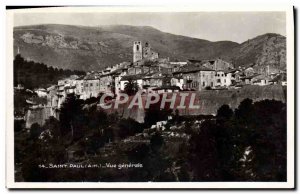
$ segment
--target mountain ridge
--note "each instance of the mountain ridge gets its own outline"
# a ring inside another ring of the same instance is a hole
[[[223,58],[234,63],[239,66],[243,66],[249,63],[257,63],[261,65],[271,64],[282,68],[286,65],[285,61],[286,49],[285,37],[279,34],[269,33],[248,40],[240,44],[232,41],[216,41],[216,42],[163,32],[151,26],[108,25],[95,27],[89,26],[80,26],[57,24],[40,24],[42,25],[20,26],[14,27],[14,54],[20,47],[20,52],[25,58],[50,65],[55,67],[74,70],[82,70],[87,71],[96,70],[125,61],[132,61],[132,42],[138,40],[144,42],[148,41],[154,50],[159,53],[161,57],[170,57],[171,60],[185,60],[193,58],[198,59],[204,59]]]

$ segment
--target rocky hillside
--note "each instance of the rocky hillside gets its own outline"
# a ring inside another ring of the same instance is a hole
[[[137,40],[148,41],[161,57],[170,57],[171,60],[185,60],[189,58],[202,59],[211,59],[221,57],[230,60],[239,65],[244,65],[250,63],[257,62],[261,64],[273,63],[281,67],[285,66],[285,37],[275,34],[266,34],[247,41],[241,44],[229,41],[225,41],[213,42],[205,40],[171,34],[160,31],[152,27],[144,26],[128,26],[122,25],[91,27],[48,24],[50,25],[42,25],[15,27],[14,32],[14,50],[16,54],[18,46],[22,54],[25,58],[40,62],[56,67],[68,69],[85,70],[98,70],[106,66],[115,64],[120,62],[132,60],[132,43]]]
[[[255,63],[261,66],[270,65],[282,69],[286,69],[286,38],[280,35],[268,33],[254,38],[250,40],[248,40],[243,43],[238,47],[233,50],[232,55],[226,56],[234,60],[235,64],[242,65],[246,65],[250,63]]]

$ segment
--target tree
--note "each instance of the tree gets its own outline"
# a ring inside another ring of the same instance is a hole
[[[201,127],[201,131],[198,133],[193,133],[189,141],[189,161],[190,165],[193,170],[194,180],[192,181],[214,181],[221,180],[219,170],[219,162],[217,154],[217,147],[213,131],[215,127],[215,123],[209,120],[202,123]]]
[[[234,114],[228,105],[224,105],[217,111],[216,122],[213,120],[207,120],[201,124],[199,133],[191,133],[191,137],[189,143],[189,163],[192,170],[193,168],[194,178],[197,181],[267,181],[286,181],[286,105],[281,102],[272,100],[266,100],[254,103],[249,98],[240,103]]]
[[[83,102],[83,101],[76,98],[74,94],[69,94],[66,98],[64,103],[63,103],[59,114],[61,134],[64,136],[68,134],[71,134],[72,139],[81,137],[83,134],[83,129],[86,123],[86,119],[84,115],[84,111],[82,110]]]
[[[158,121],[161,121],[169,119],[168,118],[168,116],[172,114],[172,110],[165,107],[164,109],[160,109],[159,104],[160,106],[160,103],[156,103],[158,104],[151,105],[148,110],[147,108],[145,111],[144,123],[145,127],[152,127],[150,126],[154,124]]]
[[[159,132],[155,132],[152,136],[150,140],[150,152],[149,157],[147,161],[145,161],[145,171],[146,169],[149,175],[149,179],[147,180],[156,181],[175,181],[175,177],[171,174],[170,175],[170,170],[173,161],[169,158],[168,158],[166,153],[164,151],[163,147],[165,146],[165,142],[163,137],[162,136]]]
[[[160,133],[157,132],[151,137],[150,142],[150,146],[152,150],[152,151],[157,152],[159,151],[164,144],[164,140]]]
[[[47,87],[51,85],[56,84],[59,79],[62,79],[69,76],[73,74],[82,75],[86,74],[84,73],[86,72],[78,71],[73,71],[60,69],[60,70],[57,69],[42,63],[38,63],[33,61],[27,61],[19,54],[15,56],[14,63],[14,67],[13,71],[14,75],[14,86],[17,86],[19,84],[23,84],[25,88],[32,89],[38,88],[41,87]]]
[[[130,118],[126,119],[121,119],[118,124],[120,131],[119,129],[118,136],[122,139],[123,139],[129,136],[135,135],[137,133],[141,133],[143,130],[143,125]]]
[[[138,145],[132,148],[126,152],[127,157],[130,162],[137,163],[146,164],[149,159],[150,150],[149,145],[145,144],[138,144]],[[149,180],[149,174],[146,169],[143,168],[143,170],[139,170],[133,169],[129,171],[129,181],[141,182],[145,182]]]
[[[235,115],[237,119],[238,119],[240,123],[246,125],[248,123],[250,123],[255,120],[252,118],[256,115],[254,114],[253,113],[253,108],[252,103],[253,105],[253,100],[252,100],[248,98],[244,100],[240,103],[239,108],[235,110]]]
[[[286,108],[286,104],[278,101],[272,100],[265,100],[258,102],[254,103],[253,108],[255,112],[255,126],[251,126],[255,128],[254,136],[253,134],[250,140],[249,144],[252,150],[253,158],[250,164],[254,175],[255,180],[266,181],[286,181],[287,175],[287,170],[286,166],[287,158],[287,125]]]
[[[138,92],[139,88],[137,82],[131,79],[130,78],[126,84],[125,83],[125,87],[124,89],[126,94],[130,95],[128,96],[134,95]]]
[[[223,105],[218,109],[217,114],[217,120],[220,124],[223,123],[228,120],[233,116],[233,112],[228,105]]]
[[[60,123],[55,117],[51,116],[45,121],[44,128],[45,130],[49,130],[54,139],[60,139],[61,135],[60,127]]]
[[[30,138],[33,139],[37,139],[41,133],[43,131],[41,126],[37,123],[33,123],[31,126],[30,131]]]

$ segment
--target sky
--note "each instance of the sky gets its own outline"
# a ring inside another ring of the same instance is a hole
[[[218,41],[227,40],[240,43],[257,36],[267,33],[277,33],[286,36],[286,27],[285,12],[179,12],[166,13],[160,12],[153,12],[119,13],[100,13],[95,13],[16,13],[14,16],[14,26],[19,26],[41,24],[60,24],[77,25],[90,26],[113,25],[151,26],[164,32],[168,32],[174,34],[181,35],[213,41]]]

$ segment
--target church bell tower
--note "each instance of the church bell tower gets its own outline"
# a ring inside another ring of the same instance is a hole
[[[133,62],[135,62],[141,60],[142,60],[143,57],[142,52],[142,45],[141,41],[135,41],[133,45]]]

